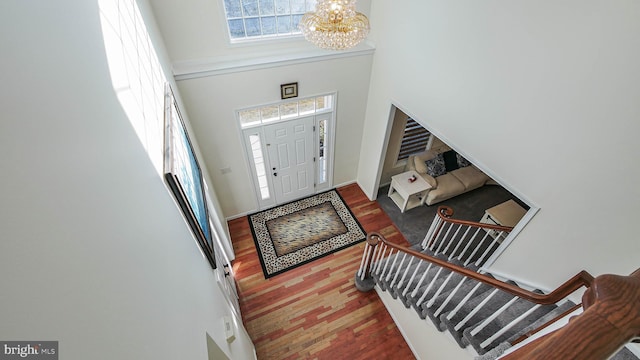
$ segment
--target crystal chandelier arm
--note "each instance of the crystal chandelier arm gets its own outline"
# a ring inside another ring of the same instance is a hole
[[[336,50],[343,50],[353,47],[362,41],[369,34],[369,20],[364,14],[360,13],[355,10],[355,0],[319,0],[316,6],[316,11],[306,13],[302,18],[299,24],[299,28],[307,40],[322,48]]]

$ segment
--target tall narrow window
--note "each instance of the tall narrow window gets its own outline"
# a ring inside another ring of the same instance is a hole
[[[135,0],[99,0],[100,15],[106,53],[113,87],[124,110],[135,131],[159,174],[163,171],[162,156],[156,156],[157,149],[163,149],[163,129],[165,90],[166,77],[161,65],[142,16]]]
[[[397,160],[399,161],[407,158],[411,155],[421,152],[425,150],[429,142],[430,132],[413,119],[408,118],[404,131],[399,153]]]
[[[328,133],[327,121],[326,119],[322,119],[318,121],[318,137],[319,141],[318,166],[317,165],[318,173],[318,185],[327,181],[327,165],[326,142],[328,136],[327,131]]]
[[[270,197],[265,164],[264,159],[260,137],[257,133],[254,135],[249,135],[249,139],[256,172],[261,199],[267,199]]]

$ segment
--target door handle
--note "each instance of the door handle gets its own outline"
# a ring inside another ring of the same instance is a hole
[[[273,176],[277,176],[277,172],[275,172],[274,171]]]

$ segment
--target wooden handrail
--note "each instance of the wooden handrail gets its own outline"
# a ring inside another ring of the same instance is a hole
[[[511,232],[513,228],[505,226],[469,221],[465,220],[453,219],[454,210],[450,207],[446,206],[439,206],[436,212],[436,214],[442,221],[439,223],[437,228],[431,237],[428,242],[428,246],[432,246],[434,242],[439,235],[443,227],[445,222],[466,226],[478,227],[482,228],[496,231]]]
[[[567,297],[582,286],[590,287],[594,277],[585,271],[581,271],[549,294],[539,294],[499,280],[463,267],[455,265],[443,260],[413,250],[403,246],[394,244],[388,241],[380,234],[376,232],[372,232],[367,235],[367,242],[372,246],[377,246],[380,241],[387,246],[411,255],[417,258],[433,263],[442,267],[489,285],[534,303],[545,305],[554,304]]]
[[[439,206],[436,213],[441,219],[451,223],[469,226],[480,227],[493,230],[500,231],[504,231],[509,232],[513,230],[513,227],[503,226],[464,220],[455,219],[451,218],[454,212],[453,209],[447,206]]]
[[[567,325],[528,344],[503,357],[504,360],[518,360],[522,359],[533,360],[563,359],[570,360],[598,360],[607,359],[624,345],[634,339],[640,337],[640,268],[629,276],[607,275],[598,276],[594,280],[591,287],[585,292],[582,299],[585,310],[582,314],[571,319]]]
[[[582,305],[586,310],[573,318],[563,327],[539,338],[500,358],[506,360],[552,360],[556,359],[569,360],[602,360],[607,359],[627,343],[640,338],[640,268],[629,276],[609,275],[602,275],[595,278],[586,271],[581,271],[547,295],[532,292],[494,278],[419,252],[387,241],[381,234],[373,232],[367,235],[367,242],[372,248],[382,243],[391,248],[492,286],[531,302],[544,305],[554,304],[564,299],[582,286],[587,288],[582,298]],[[370,251],[371,257],[375,251]]]

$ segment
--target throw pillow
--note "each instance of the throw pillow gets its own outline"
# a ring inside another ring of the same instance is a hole
[[[414,157],[414,161],[415,169],[418,173],[425,174],[427,170],[425,162],[433,158],[437,155],[437,153],[430,150],[420,153],[416,154]]]
[[[459,168],[459,166],[457,160],[457,154],[454,150],[450,150],[443,153],[442,154],[444,160],[445,166],[446,171],[449,172],[453,171]]]
[[[413,160],[414,161],[414,165],[416,172],[423,174],[425,174],[427,171],[425,160],[421,160],[420,157],[416,156],[415,156]]]
[[[426,173],[431,176],[435,177],[443,175],[446,173],[446,169],[444,159],[442,154],[438,154],[432,159],[425,162],[427,169]]]
[[[458,166],[461,168],[466,167],[471,165],[471,163],[466,159],[459,154],[456,153],[457,161]]]

